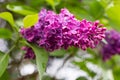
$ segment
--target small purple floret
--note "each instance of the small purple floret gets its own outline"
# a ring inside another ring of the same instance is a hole
[[[22,50],[26,51],[25,54],[24,58],[27,59],[35,59],[35,55],[32,49],[33,48],[28,47],[24,46],[26,47],[22,47]]]

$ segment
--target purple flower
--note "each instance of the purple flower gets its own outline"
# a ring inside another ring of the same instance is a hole
[[[105,37],[105,34],[104,34],[106,30],[106,28],[101,28],[102,25],[98,23],[100,22],[98,21],[92,22],[85,20],[83,20],[81,21],[79,26],[76,30],[77,33],[75,34],[74,35],[78,38],[77,41],[74,41],[74,45],[83,49],[84,50],[85,50],[90,47],[91,48],[95,48],[98,43]]]
[[[20,33],[25,36],[23,37],[28,40],[30,42],[32,42],[33,41],[35,37],[35,33],[33,29],[33,27],[26,29],[25,28],[21,28]]]
[[[24,58],[27,59],[35,59],[35,55],[32,49],[33,48],[28,47],[24,46],[26,47],[22,47],[22,50],[26,51]]]
[[[40,46],[41,47],[45,48],[47,51],[51,51],[61,48],[62,42],[62,27],[61,23],[57,22],[59,21],[59,17],[58,19],[59,16],[52,11],[48,11],[45,9],[43,9],[39,14],[39,18],[38,22],[32,27],[27,29],[22,28],[24,29],[21,29],[21,33],[25,39],[26,39],[30,42],[32,42]]]
[[[80,25],[80,21],[75,18],[73,14],[72,14],[66,9],[61,9],[61,11],[59,15],[59,22],[61,23],[62,27],[62,40],[63,44],[62,47],[66,49],[71,46],[74,46],[72,44],[75,40],[76,39],[77,40],[75,36],[74,35],[76,32],[76,28]]]
[[[53,51],[57,49],[61,48],[62,42],[62,25],[58,22],[59,20],[58,15],[51,11],[48,11],[44,9],[39,13],[39,19],[38,23],[34,25],[34,30],[37,30],[38,33],[37,34],[39,39],[34,42],[40,46],[40,47],[44,47],[45,49],[49,51]]]
[[[106,35],[105,39],[107,42],[107,44],[103,44],[101,53],[102,53],[103,60],[105,61],[109,59],[114,55],[116,54],[120,54],[120,33],[114,30],[110,30],[112,31],[107,31],[105,35]]]
[[[98,43],[105,37],[105,34],[104,34],[106,30],[105,28],[102,28],[98,21],[94,22],[92,22],[85,20],[80,21],[76,19],[74,15],[70,13],[67,9],[61,9],[61,12],[58,14],[57,14],[52,11],[47,11],[46,9],[42,9],[39,14],[39,19],[37,23],[32,27],[27,29],[22,28],[20,32],[21,32],[22,36],[29,42],[31,42],[37,44],[39,46],[44,48],[48,51],[54,51],[54,50],[63,48],[66,49],[72,46],[74,46],[80,48],[84,50],[89,47],[91,48],[95,48]]]

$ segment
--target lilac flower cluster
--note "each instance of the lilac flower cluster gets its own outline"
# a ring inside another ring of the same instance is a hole
[[[105,61],[109,59],[114,55],[116,54],[120,54],[120,33],[114,30],[110,30],[112,31],[107,31],[105,35],[106,35],[105,39],[107,42],[107,44],[103,44],[102,50],[101,54],[102,53],[103,60]]]
[[[32,48],[24,46],[23,48],[22,46],[22,50],[26,51],[25,54],[24,58],[27,59],[35,59],[35,55],[32,49]]]
[[[61,12],[58,14],[57,14],[52,11],[47,11],[46,9],[42,9],[39,14],[39,19],[37,23],[32,27],[25,29],[26,28],[22,28],[20,32],[27,41],[30,42],[34,43],[41,47],[45,48],[46,50],[51,52],[52,51],[62,48],[66,49],[70,47],[70,46],[74,46],[80,48],[84,50],[86,50],[88,47],[93,48],[105,37],[105,34],[106,28],[102,28],[102,25],[98,23],[100,22],[98,21],[93,22],[85,20],[80,21],[76,19],[74,15],[70,13],[67,9],[61,9]]]

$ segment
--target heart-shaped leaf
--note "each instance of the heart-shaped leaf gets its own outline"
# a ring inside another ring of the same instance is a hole
[[[15,25],[13,17],[11,13],[9,12],[3,12],[1,13],[0,14],[0,18],[1,18],[9,22],[10,25],[13,26]]]
[[[24,26],[24,28],[28,28],[32,26],[36,23],[38,22],[38,14],[34,14],[36,15],[30,15],[26,16],[23,20]]]

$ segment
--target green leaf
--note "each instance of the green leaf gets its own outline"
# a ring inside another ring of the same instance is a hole
[[[33,45],[31,46],[33,50],[35,53],[36,57],[36,61],[39,74],[40,78],[40,80],[42,80],[43,75],[46,69],[48,60],[48,55],[46,51],[44,51],[46,50],[38,47],[39,46]]]
[[[60,2],[60,0],[46,0],[46,2],[52,6],[52,7],[58,5]]]
[[[7,70],[6,70],[2,76],[1,75],[0,80],[10,80],[10,75]]]
[[[7,4],[7,9],[14,12],[18,13],[22,15],[28,15],[37,14],[37,11],[34,9],[28,6],[22,5],[9,4],[8,6]]]
[[[54,0],[46,0],[46,2],[52,6],[54,6]]]
[[[104,7],[105,10],[112,2],[113,4],[113,0],[101,0],[97,1]]]
[[[0,28],[0,38],[4,38],[7,39],[12,37],[12,32],[9,30],[4,28]]]
[[[68,53],[72,54],[76,54],[78,50],[78,48],[71,46],[73,47],[69,47],[67,51],[68,51]]]
[[[94,22],[94,18],[85,10],[81,8],[75,7],[77,8],[74,8],[70,6],[71,7],[68,7],[70,11],[74,14],[76,18],[81,19],[93,20]]]
[[[120,5],[120,0],[113,0],[115,5]]]
[[[114,66],[113,71],[114,79],[116,80],[120,79],[120,74],[119,76],[120,72],[120,66],[118,65],[116,66]]]
[[[76,79],[78,80],[88,80],[86,77],[82,76],[78,78]]]
[[[36,23],[37,23],[38,19],[38,14],[34,14],[36,15],[30,15],[26,16],[23,20],[24,26],[24,28],[28,28],[32,26]]]
[[[9,12],[3,12],[1,13],[0,14],[0,18],[1,18],[9,22],[10,25],[13,26],[15,25],[13,17],[11,13]]]
[[[51,56],[55,56],[59,57],[63,56],[68,52],[66,50],[62,49],[58,50],[56,50],[50,53]]]
[[[120,27],[119,29],[120,25],[120,13],[119,15],[120,11],[119,12],[120,8],[120,5],[116,5],[114,6],[109,8],[106,12],[111,21],[110,22],[111,25],[116,25],[114,26],[113,27],[113,28],[119,30],[120,32]]]
[[[3,54],[5,55],[1,55],[0,62],[0,78],[2,76],[8,65],[9,59],[9,55],[7,54]],[[1,53],[0,52],[0,54],[1,54]]]
[[[1,50],[0,53],[0,60],[4,54]]]
[[[39,0],[33,1],[35,0],[29,0],[29,2],[28,2],[30,6],[34,7],[35,8],[39,8],[39,9],[46,4],[44,4],[45,2],[45,0]]]
[[[91,0],[89,7],[88,6],[89,10],[88,8],[88,13],[92,15],[95,19],[97,19],[103,16],[104,12],[104,8],[102,6],[98,1],[94,0],[92,2]]]

